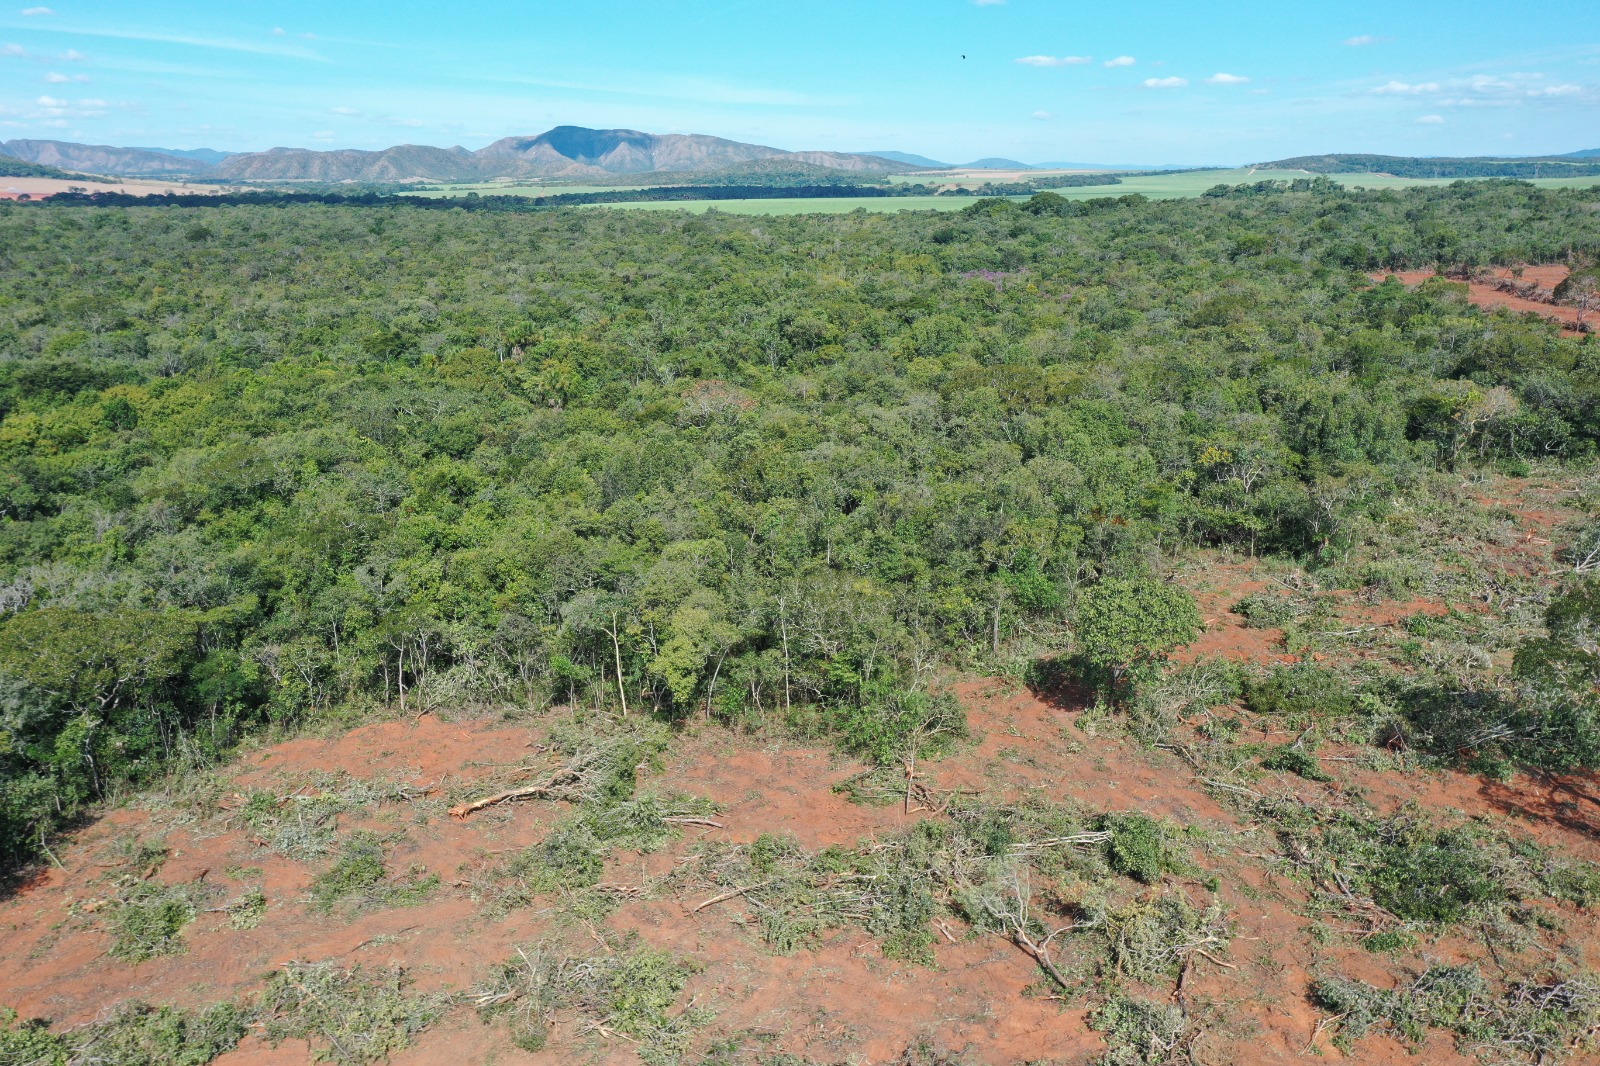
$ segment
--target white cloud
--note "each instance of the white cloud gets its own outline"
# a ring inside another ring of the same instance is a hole
[[[8,43],[0,47],[0,56],[9,57],[24,57],[28,54],[22,46],[16,44]]]
[[[42,95],[36,100],[39,106],[50,108],[61,108],[67,106],[67,101],[46,95]]]
[[[1108,68],[1113,68],[1126,67],[1135,65],[1136,61],[1134,57],[1123,55],[1106,61],[1103,65]]]
[[[20,13],[25,17],[51,16],[56,13],[48,7],[40,6],[23,9]]]
[[[82,53],[74,49],[68,49],[61,57],[64,61],[71,62],[80,62],[86,60],[87,57]]]
[[[1408,95],[1432,93],[1440,91],[1440,85],[1434,82],[1411,84],[1392,80],[1384,85],[1371,90],[1372,94]]]
[[[312,134],[314,139],[328,141],[333,140],[336,136],[335,131],[328,130],[326,131],[318,131]]]
[[[1528,96],[1549,96],[1556,97],[1576,94],[1584,91],[1581,86],[1570,84],[1563,84],[1528,90]]]
[[[1220,72],[1204,80],[1209,84],[1223,86],[1234,86],[1248,83],[1250,78],[1227,73]]]
[[[1053,114],[1044,110],[1039,110],[1032,113],[1031,118],[1040,121],[1048,121],[1054,118]]]
[[[1368,34],[1364,34],[1347,38],[1343,42],[1344,46],[1357,47],[1367,46],[1379,43],[1383,39],[1377,36]]]
[[[276,27],[272,30],[272,35],[277,36],[285,36],[287,31],[282,26]]]
[[[91,81],[90,76],[81,74],[69,76],[59,72],[51,71],[46,74],[44,80],[48,83],[54,84],[81,83],[87,83]]]
[[[89,108],[103,108],[108,106],[107,101],[100,99],[85,99],[79,101],[78,106]]]
[[[1414,122],[1419,125],[1433,125],[1444,124],[1445,120],[1442,116],[1434,114],[1419,116]]]
[[[1173,76],[1162,78],[1148,78],[1143,83],[1144,87],[1150,89],[1162,89],[1186,87],[1189,83],[1187,79],[1180,77]]]
[[[1080,56],[1064,56],[1034,55],[1018,58],[1015,62],[1019,64],[1038,67],[1059,67],[1081,65],[1092,63],[1092,57]]]
[[[330,108],[330,113],[335,115],[346,116],[358,116],[361,112],[355,108],[344,106]]]

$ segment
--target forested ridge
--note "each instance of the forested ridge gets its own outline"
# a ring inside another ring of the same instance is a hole
[[[392,704],[410,709],[471,701],[626,702],[633,713],[810,722],[865,750],[943,713],[928,684],[938,666],[979,664],[1011,644],[1064,650],[1084,590],[1136,586],[1189,546],[1226,544],[1337,570],[1347,538],[1439,467],[1591,459],[1600,433],[1600,346],[1541,321],[1483,314],[1443,279],[1414,290],[1368,279],[1375,269],[1592,259],[1600,250],[1598,194],[1493,182],[1400,192],[1293,191],[1195,201],[979,201],[964,212],[753,218],[597,211],[490,213],[397,206],[0,207],[0,854],[18,861],[75,811],[178,760],[215,758],[251,729]]]

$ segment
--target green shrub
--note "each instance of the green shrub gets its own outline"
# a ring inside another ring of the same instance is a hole
[[[1099,828],[1112,834],[1106,844],[1106,860],[1113,870],[1147,884],[1158,882],[1163,874],[1182,869],[1169,845],[1166,832],[1160,823],[1142,814],[1129,813],[1107,815],[1101,820]]]
[[[1291,723],[1322,717],[1343,717],[1354,713],[1356,706],[1355,695],[1349,683],[1330,671],[1307,662],[1275,669],[1267,678],[1248,684],[1245,695],[1247,706],[1256,713],[1282,718]]]
[[[375,834],[363,831],[354,834],[347,840],[338,859],[332,867],[314,879],[311,889],[314,906],[326,913],[342,902],[349,901],[356,905],[408,906],[421,902],[434,892],[440,882],[439,877],[420,867],[411,867],[401,878],[392,877],[386,864],[383,843]]]
[[[1334,779],[1324,771],[1312,752],[1295,745],[1284,745],[1275,748],[1260,760],[1264,769],[1292,773],[1311,781],[1326,782]]]
[[[169,886],[154,882],[143,882],[128,890],[114,903],[109,919],[113,940],[109,955],[134,963],[159,956],[181,954],[186,950],[182,937],[183,928],[195,918],[195,908],[188,889],[183,886]]]

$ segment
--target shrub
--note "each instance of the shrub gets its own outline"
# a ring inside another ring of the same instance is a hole
[[[1280,717],[1292,722],[1321,717],[1341,717],[1355,713],[1356,699],[1349,684],[1331,671],[1308,663],[1301,663],[1276,669],[1266,678],[1248,685],[1245,695],[1247,706],[1258,714]]]
[[[128,891],[115,903],[110,919],[113,942],[108,954],[133,963],[160,956],[182,954],[186,949],[181,936],[183,928],[195,918],[195,909],[188,890],[182,886],[170,886],[144,881]]]
[[[374,834],[365,831],[353,834],[346,842],[338,859],[332,867],[314,879],[311,887],[313,903],[321,911],[328,912],[341,902],[350,901],[358,906],[369,905],[404,906],[416,904],[428,897],[440,885],[439,877],[418,866],[411,867],[402,878],[392,878],[386,865],[382,841]]]
[[[1114,871],[1152,885],[1165,873],[1182,869],[1168,844],[1166,832],[1160,823],[1142,814],[1108,814],[1101,819],[1099,829],[1111,833],[1106,845],[1106,860]]]

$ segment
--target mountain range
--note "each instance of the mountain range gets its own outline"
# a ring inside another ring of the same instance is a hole
[[[207,149],[182,150],[118,147],[38,140],[15,140],[0,145],[0,151],[21,160],[87,172],[137,176],[195,176],[251,181],[296,180],[327,182],[362,181],[469,181],[508,177],[583,179],[625,174],[713,171],[755,162],[783,162],[857,173],[889,173],[906,169],[899,161],[858,153],[786,150],[703,135],[653,134],[630,130],[598,130],[562,125],[539,135],[506,137],[476,151],[420,145],[401,145],[375,151],[351,149],[321,150],[281,147],[262,152],[229,154]]]

